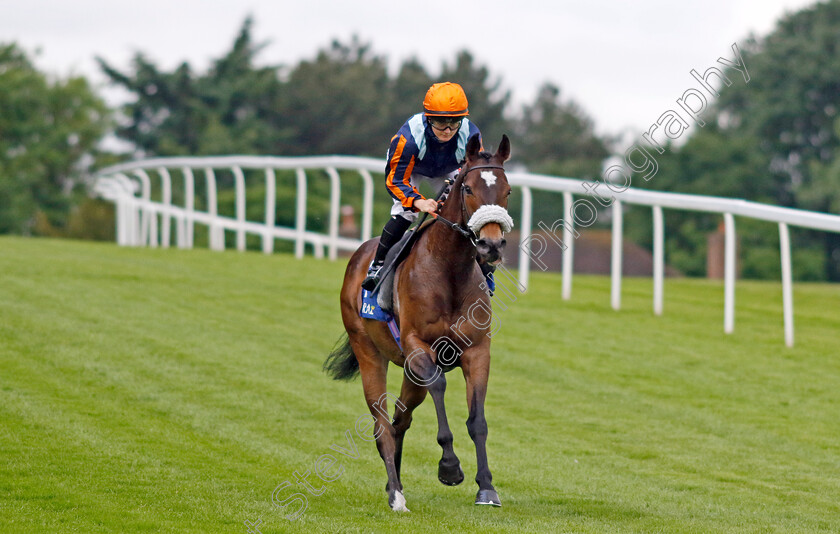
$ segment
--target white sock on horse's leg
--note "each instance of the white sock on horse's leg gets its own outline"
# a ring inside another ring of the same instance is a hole
[[[406,507],[406,501],[401,491],[396,491],[394,497],[394,501],[391,505],[392,511],[405,512],[411,511]]]

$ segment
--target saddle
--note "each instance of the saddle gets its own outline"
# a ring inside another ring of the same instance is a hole
[[[377,297],[377,303],[382,310],[389,313],[393,312],[393,301],[394,277],[398,266],[407,258],[418,238],[435,220],[430,220],[419,227],[410,230],[388,251],[382,269],[386,274],[381,280],[378,286],[374,291]]]
[[[373,291],[369,291],[362,288],[362,306],[360,310],[361,317],[384,322],[394,321],[393,310],[393,286],[394,274],[398,266],[408,255],[417,236],[415,230],[410,230],[388,251],[381,272],[385,273]]]
[[[364,318],[385,322],[398,346],[402,349],[399,326],[393,313],[393,300],[394,274],[399,264],[407,257],[418,238],[434,220],[417,228],[410,230],[389,250],[382,268],[385,274],[372,293],[362,288],[362,306],[359,315]]]

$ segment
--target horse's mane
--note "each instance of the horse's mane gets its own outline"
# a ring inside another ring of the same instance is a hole
[[[416,228],[416,232],[418,236],[421,234],[435,222],[434,218],[430,218],[423,222],[424,223]]]

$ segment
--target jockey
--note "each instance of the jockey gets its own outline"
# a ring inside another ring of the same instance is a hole
[[[409,118],[392,139],[387,155],[386,170],[386,186],[394,201],[391,211],[391,217],[384,227],[374,259],[362,284],[362,288],[372,292],[379,280],[378,276],[390,248],[397,243],[421,211],[432,214],[438,209],[438,203],[432,199],[427,199],[420,194],[416,186],[419,181],[428,181],[437,192],[445,186],[445,180],[456,176],[465,158],[467,142],[472,135],[481,135],[477,126],[468,120],[468,101],[462,87],[455,83],[445,82],[431,85],[424,98],[424,111]]]

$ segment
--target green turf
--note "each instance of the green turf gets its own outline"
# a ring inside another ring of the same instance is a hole
[[[738,282],[735,334],[722,333],[723,293],[721,283],[698,280],[668,280],[664,317],[652,316],[650,279],[625,279],[623,311],[610,309],[608,278],[576,276],[572,301],[561,301],[560,276],[533,273],[531,290],[497,314],[502,328],[495,339],[487,406],[489,462],[504,506],[498,509],[474,506],[475,451],[467,434],[463,380],[458,369],[449,374],[448,412],[467,479],[456,488],[437,482],[436,420],[430,399],[418,409],[406,440],[402,477],[410,514],[391,513],[386,502],[384,469],[373,444],[355,438],[359,459],[342,458],[343,475],[314,497],[302,517],[291,523],[270,500],[273,488],[307,470],[335,444],[347,444],[345,433],[365,411],[360,382],[334,383],[321,372],[321,364],[342,330],[337,303],[344,263],[255,253],[130,249],[107,244],[4,238],[0,240],[0,531],[17,533],[106,532],[247,533],[244,521],[261,522],[260,532],[840,532],[840,286],[798,284],[795,289],[796,347],[788,350],[783,343],[780,284]],[[392,368],[389,390],[399,392],[400,370]]]

